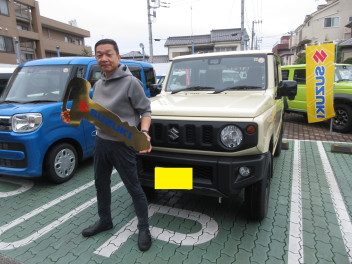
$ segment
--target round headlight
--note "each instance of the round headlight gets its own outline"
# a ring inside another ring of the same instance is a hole
[[[224,128],[223,128],[221,132],[220,137],[222,144],[228,148],[234,149],[235,148],[238,146],[239,146],[243,139],[243,135],[241,131],[237,126],[233,125],[229,125]]]

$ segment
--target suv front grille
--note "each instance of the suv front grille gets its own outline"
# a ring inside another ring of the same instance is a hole
[[[189,121],[159,120],[153,119],[150,129],[151,140],[152,145],[155,146],[169,148],[193,149],[210,151],[231,152],[250,148],[256,146],[258,141],[257,137],[258,133],[251,134],[251,135],[246,132],[246,127],[249,125],[253,125],[257,128],[256,123],[249,123],[245,122],[241,123],[213,122]],[[221,130],[227,125],[236,125],[241,129],[243,136],[243,141],[235,150],[226,148],[220,141],[220,136]]]

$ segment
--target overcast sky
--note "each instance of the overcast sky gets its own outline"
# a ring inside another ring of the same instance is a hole
[[[100,38],[111,38],[117,41],[122,55],[131,51],[141,51],[139,44],[144,43],[146,54],[149,54],[149,41],[147,7],[147,0],[39,0],[40,15],[66,23],[76,19],[78,27],[90,31],[91,37],[86,39],[86,45],[93,46]],[[152,24],[153,39],[165,39],[172,36],[184,36],[204,34],[210,34],[211,30],[218,29],[241,28],[241,0],[163,0],[168,3],[169,8],[156,8],[156,18]],[[245,0],[245,14],[244,26],[250,36],[252,31],[252,21],[259,21],[255,25],[255,34],[261,42],[259,42],[261,49],[271,49],[281,36],[296,28],[303,23],[305,16],[316,11],[317,5],[327,3],[323,0]],[[167,50],[164,46],[165,40],[159,42],[153,41],[154,55],[167,55]]]

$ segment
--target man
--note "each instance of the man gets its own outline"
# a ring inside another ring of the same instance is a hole
[[[95,183],[97,194],[98,214],[100,218],[98,222],[82,231],[82,236],[89,237],[113,228],[111,213],[111,190],[110,186],[113,167],[115,167],[128,191],[132,198],[135,210],[138,220],[138,246],[141,251],[145,251],[149,249],[152,243],[149,229],[148,214],[148,205],[146,196],[141,186],[137,175],[136,158],[136,152],[115,137],[110,136],[97,127],[97,134],[94,151],[94,163]],[[151,121],[151,114],[150,101],[145,95],[142,83],[132,75],[127,66],[120,64],[121,57],[116,42],[110,39],[102,39],[95,44],[95,55],[99,66],[103,73],[100,80],[95,83],[93,97],[94,101],[118,115],[123,123],[126,121],[132,126],[141,125],[141,130],[150,142],[150,137],[148,133]],[[62,118],[67,124],[69,120],[62,114]],[[151,152],[151,148],[142,152]]]

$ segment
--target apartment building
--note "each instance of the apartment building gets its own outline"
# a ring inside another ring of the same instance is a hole
[[[291,36],[284,36],[278,44],[272,50],[281,57],[284,64],[291,64],[296,60],[299,53],[305,52],[306,45],[315,45],[321,43],[327,43],[331,42],[338,43],[342,43],[352,37],[351,27],[352,17],[352,11],[351,0],[326,0],[326,4],[318,6],[316,11],[306,16],[303,23],[297,27]],[[342,60],[347,59],[348,54],[342,53],[347,55],[341,58]],[[288,46],[281,44],[288,44]]]
[[[177,56],[190,54],[195,53],[207,53],[211,52],[232,51],[241,50],[241,28],[234,28],[232,29],[223,29],[213,30],[209,33],[211,34],[201,35],[183,36],[169,37],[166,41],[164,46],[168,48],[168,55],[170,60]],[[248,46],[249,37],[247,33],[246,29],[244,29],[244,49],[247,50]]]
[[[85,38],[90,36],[90,32],[86,30],[77,27],[75,21],[71,21],[69,25],[40,15],[39,4],[36,0],[0,0],[0,63],[16,64],[22,62],[35,59],[60,56],[76,56],[85,54],[88,55],[93,53],[91,47],[85,46]]]

